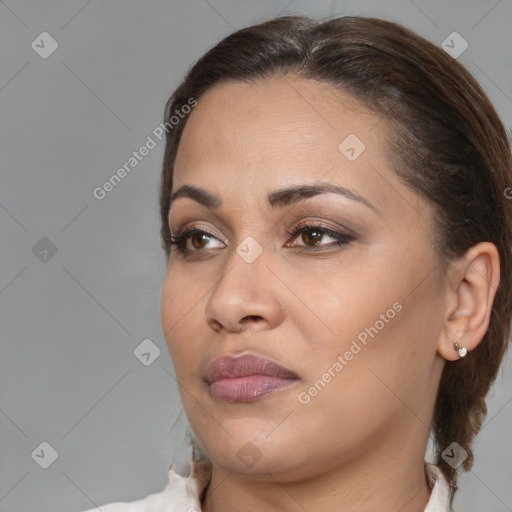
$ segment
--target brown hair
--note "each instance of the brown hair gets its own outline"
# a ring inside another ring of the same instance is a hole
[[[445,364],[438,390],[432,425],[437,461],[452,486],[451,502],[456,491],[457,473],[440,455],[455,440],[469,455],[462,465],[466,471],[472,467],[473,458],[471,444],[487,412],[485,397],[496,375],[508,342],[512,312],[512,277],[510,263],[512,244],[512,210],[503,192],[512,184],[512,162],[510,146],[505,129],[483,90],[465,68],[441,49],[413,32],[396,23],[368,17],[342,17],[323,22],[300,16],[290,16],[276,19],[237,31],[224,39],[198,60],[166,104],[165,121],[192,98],[198,100],[210,86],[226,80],[247,81],[288,74],[324,82],[348,92],[390,124],[388,156],[397,175],[410,187],[432,205],[436,220],[436,247],[444,267],[450,260],[463,256],[469,248],[481,241],[493,242],[499,251],[501,279],[492,308],[489,328],[478,348],[463,359]],[[174,163],[185,120],[168,130],[160,189],[161,234],[164,251],[170,256],[170,230],[168,222]]]

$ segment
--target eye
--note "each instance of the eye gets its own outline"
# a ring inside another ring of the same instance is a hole
[[[299,226],[292,232],[286,233],[295,239],[298,235],[302,234],[301,240],[305,243],[303,245],[295,243],[287,243],[287,247],[304,247],[313,250],[321,250],[346,245],[355,239],[353,236],[339,232],[323,226],[314,224],[304,224]],[[171,235],[171,246],[175,245],[180,253],[184,255],[191,253],[198,253],[204,250],[224,247],[225,243],[220,241],[212,234],[206,230],[195,227],[186,228],[178,235]],[[335,242],[319,244],[326,236]],[[220,244],[212,247],[207,246],[212,240],[215,240]]]
[[[353,236],[345,234],[320,225],[310,224],[304,224],[299,226],[292,232],[287,232],[290,236],[294,238],[298,235],[303,235],[297,239],[305,242],[304,245],[291,244],[292,247],[308,247],[317,250],[323,248],[324,246],[328,247],[345,245],[354,240]],[[321,244],[319,243],[326,235],[334,240],[334,242]]]
[[[190,228],[186,228],[178,235],[171,235],[171,244],[176,246],[180,253],[185,254],[211,248],[213,247],[207,247],[208,242],[212,239],[217,240],[210,232],[194,227]],[[190,241],[193,248],[191,248],[186,244]],[[223,247],[224,243],[220,242],[220,246],[216,247]]]

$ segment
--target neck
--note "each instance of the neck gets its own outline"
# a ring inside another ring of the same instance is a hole
[[[202,508],[203,512],[230,512],[239,511],[242,503],[244,509],[253,511],[280,512],[303,510],[310,512],[323,512],[333,510],[349,510],[353,512],[376,510],[383,512],[424,512],[430,497],[430,491],[425,474],[424,461],[426,442],[413,452],[411,446],[418,446],[418,435],[424,436],[424,432],[416,431],[402,437],[400,443],[388,442],[380,449],[341,466],[330,467],[316,472],[310,478],[293,481],[281,481],[277,475],[263,474],[242,475],[225,470],[213,463],[211,480],[204,497]]]

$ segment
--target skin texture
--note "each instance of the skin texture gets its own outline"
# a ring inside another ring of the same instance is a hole
[[[176,236],[183,227],[200,227],[214,236],[188,238],[189,256],[183,256],[173,247],[162,289],[161,316],[163,330],[174,365],[186,414],[196,436],[213,463],[212,479],[202,509],[209,512],[319,510],[423,511],[429,499],[423,461],[438,383],[444,366],[458,359],[452,340],[473,351],[487,330],[494,294],[499,281],[499,257],[494,244],[480,242],[443,272],[433,245],[432,211],[429,204],[400,182],[387,162],[385,140],[389,127],[350,96],[326,84],[290,76],[249,83],[228,82],[212,87],[200,98],[185,127],[176,160],[173,192],[185,184],[199,186],[221,197],[222,207],[210,209],[187,197],[172,202],[169,215],[171,231]],[[251,403],[224,403],[213,400],[203,379],[205,369],[217,356],[242,353],[262,355],[299,374],[298,382]],[[271,208],[266,204],[267,193],[279,188],[322,182],[350,188],[375,206],[378,212],[359,202],[332,193],[315,196],[285,207]],[[297,396],[309,389],[351,346],[361,332],[374,325],[396,302],[402,307],[361,348],[306,405]],[[327,233],[315,239],[311,231],[288,236],[302,220],[354,236],[354,240],[339,248]],[[352,162],[337,147],[351,133],[365,143],[365,150]],[[249,264],[235,250],[250,235],[264,251]],[[260,459],[250,467],[237,455],[250,441]]]

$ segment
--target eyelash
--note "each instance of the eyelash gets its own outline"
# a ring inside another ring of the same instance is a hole
[[[285,231],[289,236],[293,238],[304,232],[316,230],[333,238],[337,239],[337,241],[319,246],[298,246],[304,249],[308,249],[314,251],[320,251],[324,245],[328,247],[339,247],[347,245],[355,239],[353,236],[344,234],[316,224],[304,224],[302,225],[298,225],[293,232]],[[189,238],[195,234],[205,234],[214,238],[216,237],[207,231],[193,227],[191,228],[186,228],[178,235],[171,235],[171,239],[170,246],[175,245],[181,254],[186,255],[192,252],[201,252],[202,249],[192,250],[186,249],[186,243]]]

